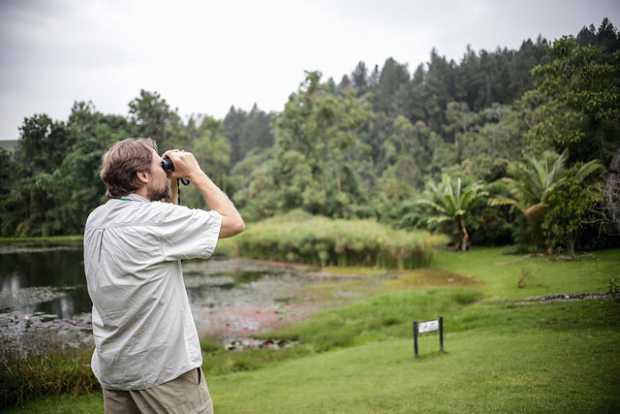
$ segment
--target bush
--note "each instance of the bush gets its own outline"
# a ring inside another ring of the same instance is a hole
[[[322,266],[335,265],[361,265],[391,268],[409,269],[429,265],[431,261],[433,247],[446,242],[444,236],[433,236],[423,231],[410,232],[402,230],[396,230],[370,219],[356,220],[331,219],[321,216],[315,216],[295,210],[286,214],[249,225],[245,232],[236,238],[237,254],[248,257],[303,262]]]
[[[0,408],[21,404],[28,400],[46,395],[56,395],[64,393],[82,394],[97,390],[100,386],[90,367],[91,351],[59,351],[44,355],[31,356],[24,359],[12,358],[0,361]]]

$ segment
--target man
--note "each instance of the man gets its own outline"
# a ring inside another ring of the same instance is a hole
[[[92,321],[95,346],[91,366],[102,387],[105,413],[213,413],[213,407],[202,368],[202,356],[196,328],[191,314],[182,274],[181,258],[210,258],[219,239],[233,236],[245,230],[245,223],[233,204],[202,170],[192,153],[172,149],[163,154],[175,165],[173,173],[163,169],[161,160],[151,139],[126,139],[113,145],[103,156],[100,176],[107,189],[108,201],[91,212],[86,223],[84,237],[84,262],[89,294],[93,304]],[[193,209],[176,205],[176,180],[187,176],[202,194],[211,210]]]

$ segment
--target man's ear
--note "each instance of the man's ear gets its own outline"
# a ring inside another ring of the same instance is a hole
[[[150,179],[150,175],[149,172],[145,171],[138,171],[137,174],[137,178],[142,182],[145,184],[147,184],[148,183]]]

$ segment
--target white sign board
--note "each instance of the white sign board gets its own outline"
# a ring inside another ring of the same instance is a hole
[[[434,321],[420,322],[418,325],[418,333],[423,333],[435,331],[439,330],[439,321],[437,320],[432,320]]]

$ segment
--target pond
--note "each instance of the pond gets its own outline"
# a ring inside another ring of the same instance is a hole
[[[22,350],[29,352],[35,347],[46,347],[39,344],[42,337],[48,342],[51,336],[58,338],[58,342],[73,347],[92,343],[90,320],[91,304],[86,287],[81,242],[61,244],[43,244],[39,243],[0,245],[0,344],[4,353]],[[303,318],[314,306],[299,300],[297,291],[317,279],[312,278],[313,267],[214,255],[208,260],[184,261],[183,266],[184,278],[192,311],[200,336],[214,337],[230,341],[276,327],[291,320]]]

